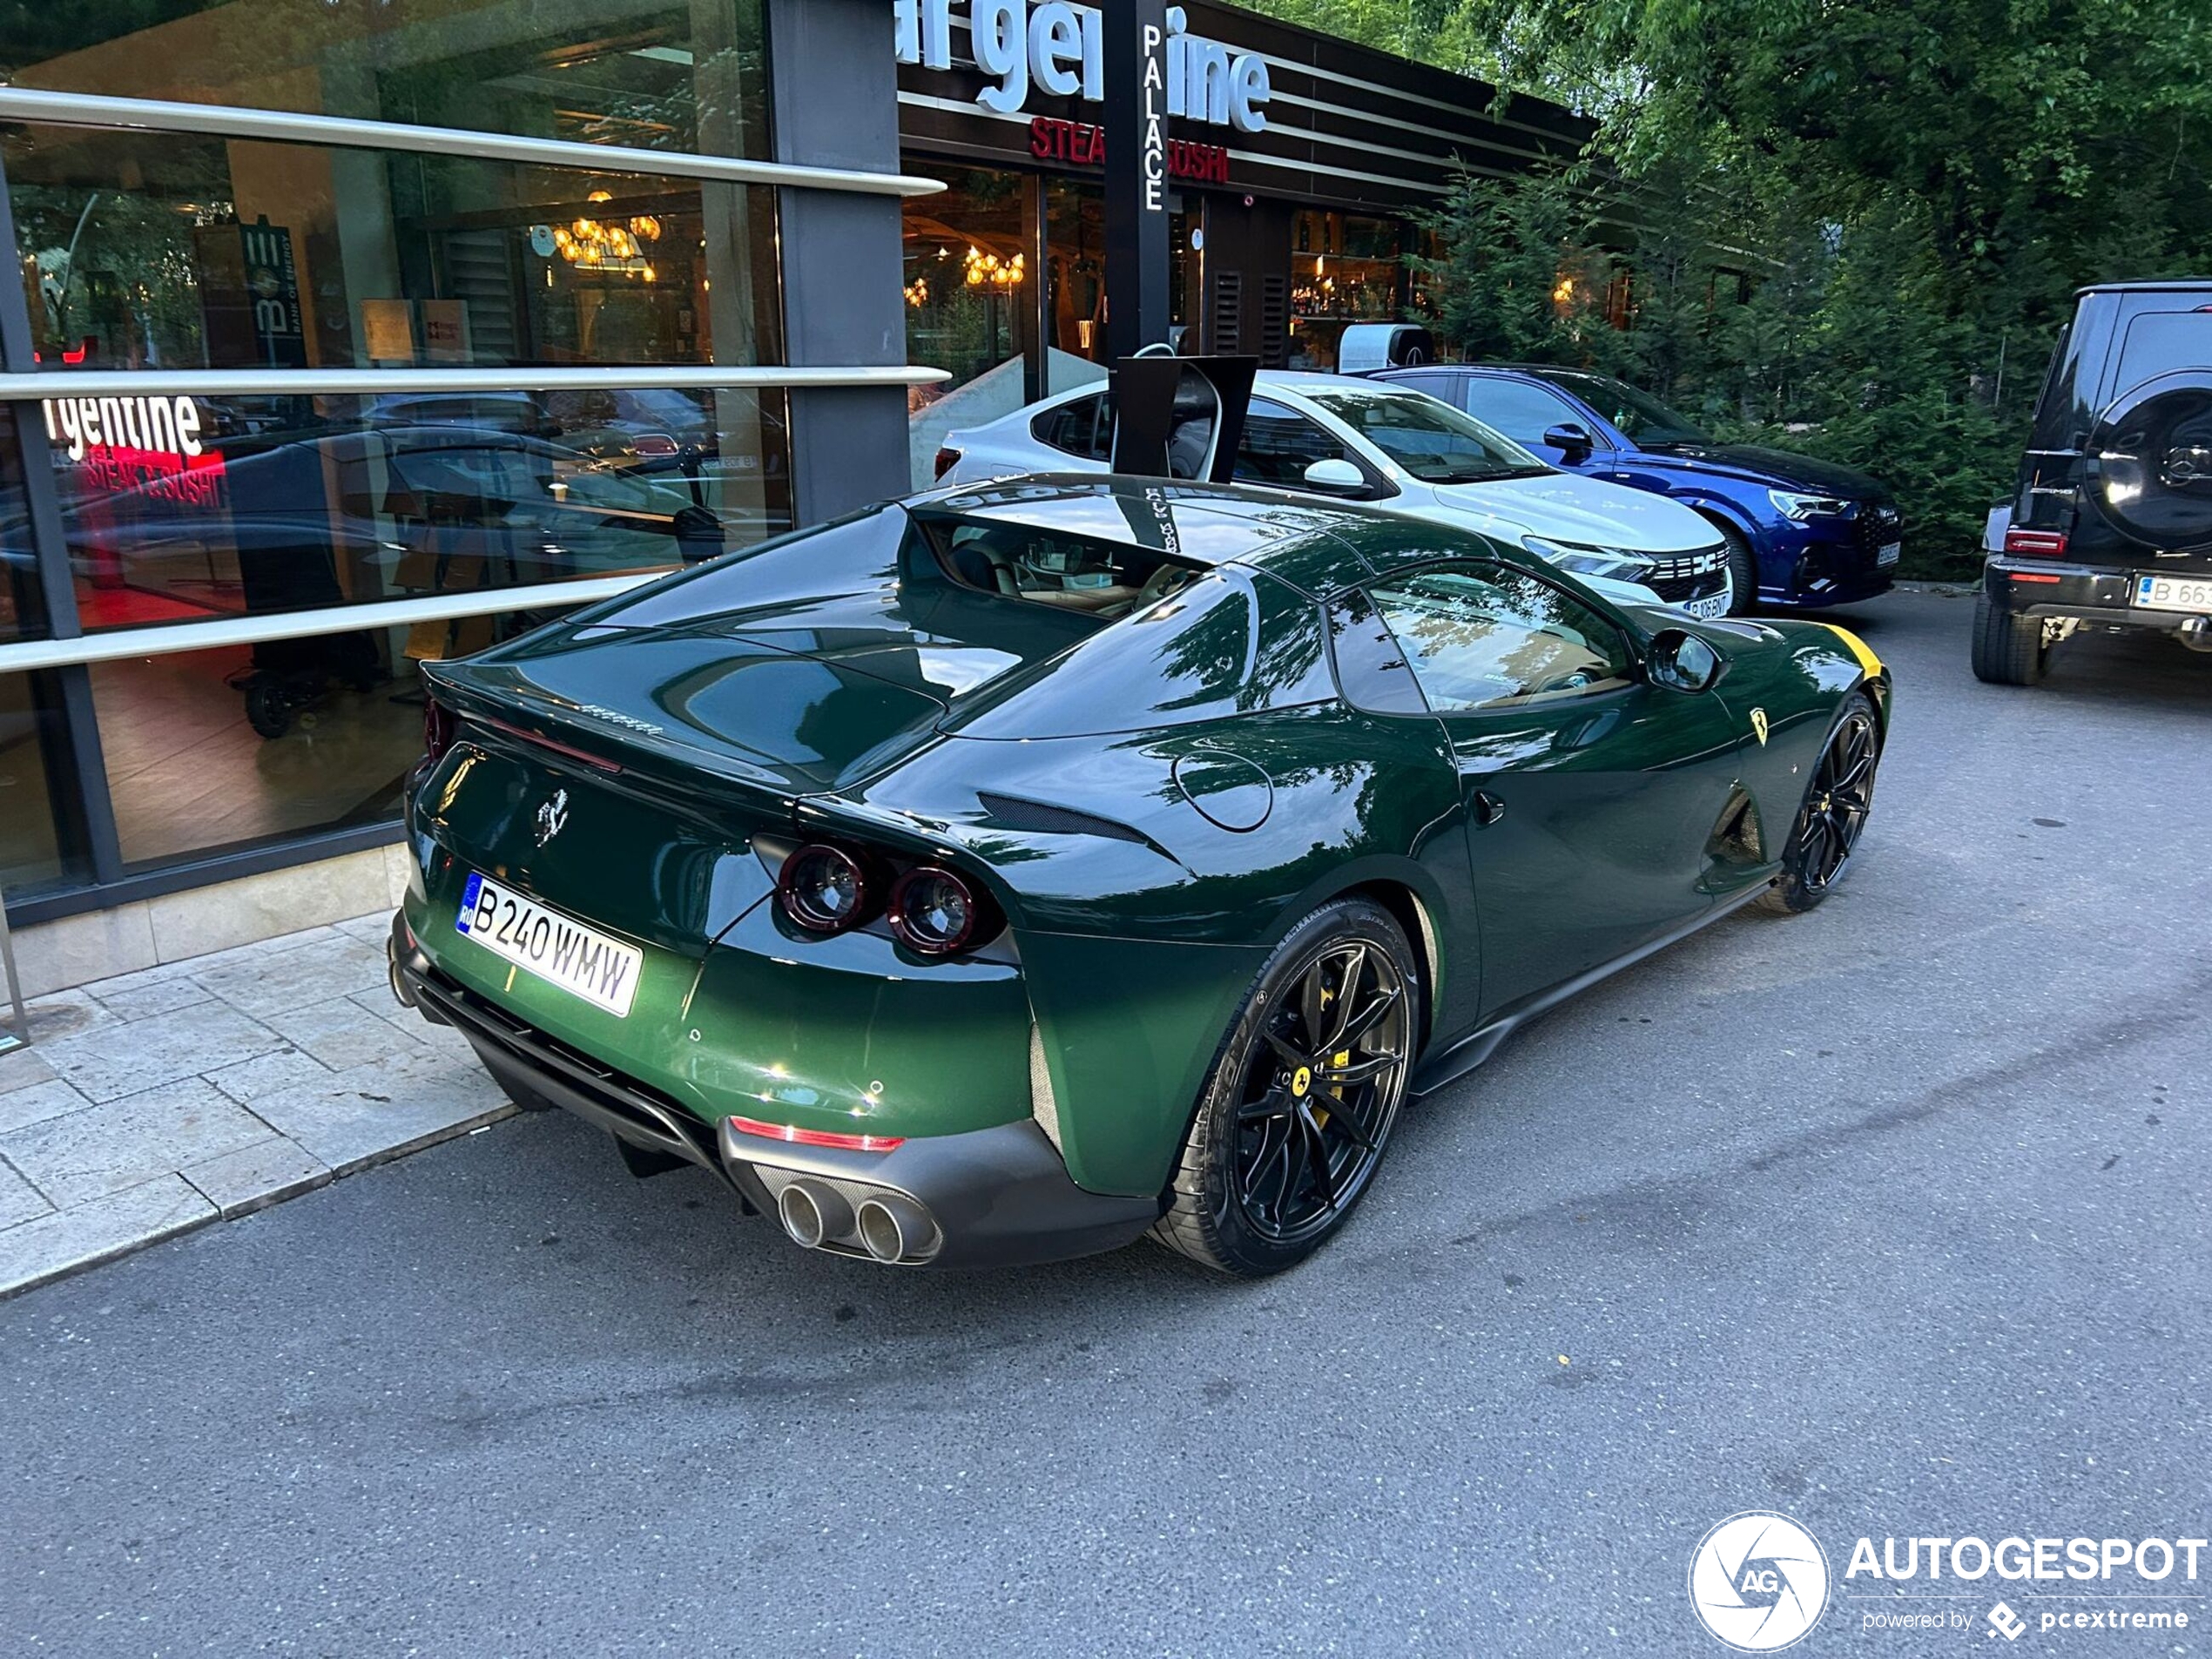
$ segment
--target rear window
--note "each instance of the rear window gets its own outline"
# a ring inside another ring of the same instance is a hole
[[[1058,450],[1082,458],[1104,462],[1110,456],[1111,421],[1104,394],[1093,394],[1040,413],[1031,422],[1032,435],[1039,442]]]
[[[1018,602],[1048,606],[1109,623],[1130,616],[1177,593],[1198,577],[1197,569],[1145,548],[1082,537],[1014,522],[936,518],[922,520],[946,576],[962,587]]]
[[[1335,693],[1325,653],[1325,638],[1312,601],[1261,573],[1228,565],[1201,576],[1164,604],[1089,637],[1051,666],[986,709],[961,716],[959,729],[973,737],[1037,738],[1143,730],[1331,700]]]
[[[2114,397],[2160,374],[2184,368],[2212,368],[2212,312],[2195,311],[2143,312],[2132,319],[2127,327],[2112,384]]]

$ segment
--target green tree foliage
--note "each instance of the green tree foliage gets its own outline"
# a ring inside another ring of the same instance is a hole
[[[1473,354],[1585,361],[1627,374],[1724,432],[1811,449],[1872,471],[1897,488],[1915,524],[1907,557],[1921,575],[1968,569],[1983,510],[2006,493],[2048,347],[2080,283],[2212,270],[2212,9],[2197,0],[1257,0],[1260,9],[1559,99],[1598,118],[1602,128],[1584,169],[1553,179],[1462,186],[1442,217],[1441,325]],[[1609,260],[1631,275],[1632,310],[1623,338],[1608,342],[1533,306],[1547,257],[1562,272]],[[1603,225],[1579,192],[1595,184],[1608,192],[1628,232]]]

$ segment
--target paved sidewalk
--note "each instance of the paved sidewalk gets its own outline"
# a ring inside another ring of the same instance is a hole
[[[32,1001],[33,1047],[0,1056],[0,1296],[5,1296],[214,1220],[238,1217],[362,1168],[489,1123],[514,1110],[459,1036],[397,1005],[387,987],[383,942],[389,915],[379,914],[111,979]]]

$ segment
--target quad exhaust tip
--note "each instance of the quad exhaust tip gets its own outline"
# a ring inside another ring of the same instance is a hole
[[[851,1235],[855,1219],[853,1208],[841,1195],[823,1184],[805,1179],[791,1182],[778,1194],[778,1214],[790,1238],[806,1249],[819,1249],[828,1240]]]
[[[911,1200],[894,1193],[868,1197],[859,1205],[856,1214],[860,1239],[870,1256],[879,1263],[890,1264],[922,1259],[932,1252],[936,1241],[936,1228],[926,1211]]]
[[[417,1006],[417,1000],[407,983],[401,970],[396,937],[387,937],[386,947],[388,987],[401,1006],[412,1008]]]

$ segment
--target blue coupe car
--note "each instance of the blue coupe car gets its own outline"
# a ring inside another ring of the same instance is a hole
[[[1615,379],[1591,372],[1545,366],[1428,365],[1374,375],[1417,388],[1465,411],[1560,468],[1665,495],[1701,512],[1719,528],[1730,545],[1736,610],[1748,610],[1753,602],[1818,608],[1865,599],[1891,587],[1900,552],[1902,520],[1894,499],[1878,482],[1856,471],[1801,455],[1755,446],[1716,442],[1656,399]]]

